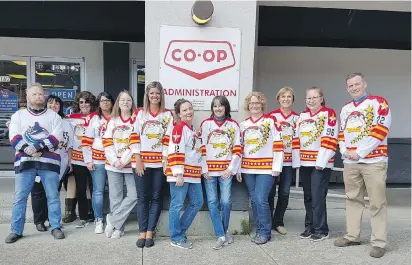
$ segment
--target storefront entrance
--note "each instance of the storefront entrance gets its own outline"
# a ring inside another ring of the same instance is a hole
[[[8,123],[12,114],[19,109],[27,107],[26,96],[26,91],[28,84],[39,83],[45,88],[46,95],[53,94],[58,96],[64,101],[64,111],[70,114],[72,101],[77,93],[84,89],[85,80],[84,67],[84,58],[78,58],[35,57],[25,56],[0,56],[0,155],[0,171],[9,170],[13,170],[14,154],[14,150],[11,148],[8,135]]]

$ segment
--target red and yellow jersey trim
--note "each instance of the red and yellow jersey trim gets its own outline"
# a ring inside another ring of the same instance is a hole
[[[322,136],[321,139],[321,147],[334,151],[336,151],[337,145],[338,140],[334,138],[326,136]]]
[[[95,149],[92,149],[92,158],[93,160],[104,161],[106,160],[105,153],[104,151],[99,150]]]
[[[82,151],[78,151],[73,149],[72,151],[72,155],[71,159],[77,161],[84,162],[83,153]]]
[[[209,160],[208,162],[207,160],[208,170],[210,172],[218,172],[226,170],[229,166],[231,161],[229,160],[223,160],[225,161],[219,160]]]
[[[310,162],[316,162],[318,154],[318,151],[313,151],[301,150],[300,153],[300,157],[301,161]],[[333,158],[329,159],[328,163],[333,163],[334,161],[334,157],[331,157]]]
[[[163,158],[162,153],[160,152],[145,152],[141,151],[140,154],[140,156],[143,162],[146,163],[161,163]]]
[[[272,158],[243,158],[241,168],[244,169],[249,169],[272,170],[272,166],[273,160]]]
[[[184,165],[184,170],[183,177],[197,178],[201,178],[201,166],[193,166],[185,164]],[[169,166],[167,166],[166,171],[166,176],[171,177],[173,177],[173,175],[171,170]]]
[[[386,157],[388,156],[387,145],[381,145],[379,146],[364,158],[367,159],[379,157],[383,157],[382,156]],[[350,147],[346,149],[349,151],[356,151],[357,148],[355,147]]]
[[[373,137],[381,141],[383,141],[387,135],[389,131],[389,129],[385,126],[378,124],[376,125],[374,125],[369,132],[369,136]]]

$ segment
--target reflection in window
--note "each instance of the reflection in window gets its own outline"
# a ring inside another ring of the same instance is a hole
[[[58,96],[62,99],[65,113],[71,113],[71,105],[75,97],[75,95],[81,91],[81,77],[80,73],[81,71],[81,67],[79,63],[63,62],[44,62],[36,61],[35,65],[36,77],[36,82],[40,83],[45,89],[46,95],[53,94]]]

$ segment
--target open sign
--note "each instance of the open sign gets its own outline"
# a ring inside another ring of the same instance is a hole
[[[235,66],[236,62],[232,46],[228,41],[207,41],[185,40],[173,40],[169,42],[169,44],[164,59],[164,63],[168,66],[192,77],[196,79],[201,80],[226,70]]]

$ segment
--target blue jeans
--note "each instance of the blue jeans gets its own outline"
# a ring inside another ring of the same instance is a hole
[[[158,221],[162,208],[162,187],[165,180],[165,177],[163,172],[163,168],[147,168],[144,170],[144,174],[141,178],[135,173],[135,169],[133,169],[136,184],[137,198],[137,212],[139,227],[139,232],[144,233],[148,231],[154,231],[157,225]]]
[[[51,231],[56,228],[60,228],[61,212],[61,207],[59,195],[59,173],[47,170],[33,169],[29,169],[15,175],[15,190],[12,214],[11,227],[11,232],[20,235],[22,235],[26,218],[26,212],[27,200],[34,183],[36,175],[40,176],[43,185],[46,193],[48,210],[48,216],[51,227]]]
[[[208,205],[209,211],[210,216],[212,221],[216,236],[221,237],[225,236],[225,232],[228,230],[229,224],[230,215],[231,207],[231,194],[232,180],[232,176],[226,180],[220,177],[211,177],[211,179],[204,179]],[[220,216],[219,203],[217,191],[217,182],[219,182],[220,194],[220,206],[222,212]]]
[[[170,194],[171,198],[169,210],[169,233],[173,242],[177,242],[185,240],[186,232],[190,226],[196,215],[203,205],[203,194],[202,187],[201,183],[184,183],[184,185],[180,187],[176,186],[174,182],[170,182]],[[183,207],[186,196],[187,195],[189,199],[189,203],[184,212],[180,218],[180,213]]]
[[[260,236],[270,239],[271,235],[272,220],[270,212],[268,199],[269,193],[274,183],[275,178],[271,175],[267,174],[241,174],[244,180],[248,191],[252,206],[253,215],[256,222],[256,233]]]
[[[286,210],[288,205],[291,185],[292,185],[293,176],[296,174],[296,170],[290,166],[284,166],[280,175],[280,179],[278,191],[278,198],[276,206],[276,209],[274,209],[274,198],[276,194],[276,185],[273,186],[269,195],[269,205],[271,214],[273,214],[273,227],[284,226],[284,222],[283,221]]]
[[[326,199],[328,191],[328,186],[331,174],[331,168],[326,168],[322,170],[318,170],[314,167],[305,167],[301,166],[300,169],[300,179],[302,179],[302,183],[304,194],[304,203],[306,211],[305,220],[305,230],[310,231],[313,233],[327,235],[329,231],[327,220],[327,214]]]
[[[92,179],[93,188],[92,195],[92,205],[94,213],[95,219],[96,221],[100,221],[103,220],[103,210],[104,192],[106,177],[106,175],[105,164],[95,164],[95,170],[91,171],[90,172]]]

